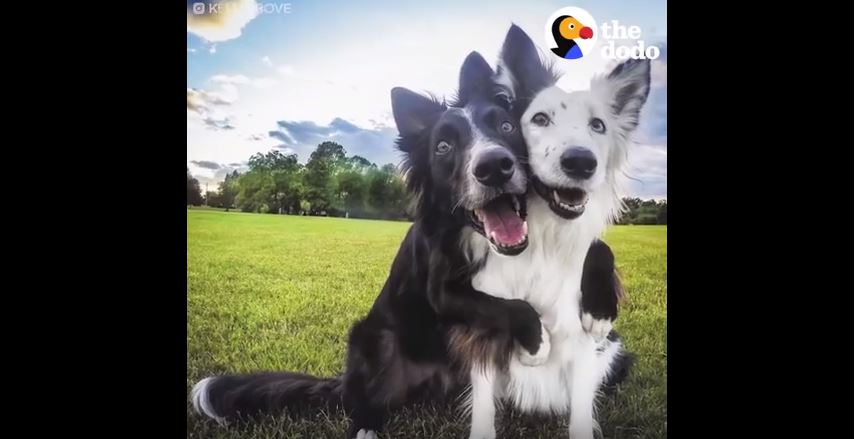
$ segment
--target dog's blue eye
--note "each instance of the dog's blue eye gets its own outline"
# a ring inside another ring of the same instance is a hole
[[[441,155],[445,154],[450,151],[452,147],[451,146],[448,142],[444,141],[440,141],[436,146],[436,154]]]
[[[593,131],[602,134],[606,131],[606,128],[604,123],[601,119],[597,118],[592,118],[589,124]]]
[[[507,121],[505,121],[501,124],[501,128],[502,132],[508,134],[508,133],[512,133],[514,131],[514,127],[513,124]]]

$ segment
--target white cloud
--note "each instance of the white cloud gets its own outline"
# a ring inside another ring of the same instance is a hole
[[[212,44],[209,48],[209,50],[208,50],[210,54],[215,54],[216,52],[216,45],[214,45]]]
[[[295,74],[295,70],[293,66],[287,65],[282,65],[277,68],[277,70],[281,75],[286,76],[291,76]]]
[[[248,169],[245,163],[239,163],[221,164],[210,161],[205,161],[189,160],[187,164],[192,176],[199,181],[201,189],[205,192],[206,184],[208,185],[208,191],[217,191],[219,187],[219,183],[223,181],[226,175],[231,173],[236,170],[240,172],[244,172]]]
[[[231,105],[234,101],[231,97],[221,93],[202,90],[199,89],[187,88],[187,110],[200,114],[210,111],[213,106],[222,105],[220,106]]]
[[[257,78],[253,80],[252,85],[259,88],[269,88],[274,86],[279,83],[276,79],[263,77],[264,78]]]
[[[271,57],[265,56],[262,59],[262,61],[265,65],[269,67],[273,67],[273,64],[270,58]]]
[[[203,123],[211,129],[218,130],[231,130],[235,129],[234,124],[230,117],[225,117],[221,119],[217,119],[213,117],[209,116],[203,119]]]
[[[196,53],[197,50],[194,48],[187,48],[187,52],[190,53]]]
[[[645,199],[666,199],[667,185],[667,145],[636,144],[632,142],[629,146],[628,155],[628,165],[622,183],[625,189],[624,194]]]
[[[256,78],[250,78],[245,75],[231,75],[219,74],[212,77],[210,81],[226,86],[245,85],[249,85],[260,88],[270,88],[278,83],[277,79],[264,77]]]
[[[243,28],[258,15],[258,5],[255,0],[206,0],[187,4],[187,31],[196,35],[210,42],[218,42],[230,40],[240,36]],[[212,54],[215,50],[212,45]]]
[[[326,124],[319,124],[309,121],[290,121],[286,120],[278,121],[276,127],[267,133],[270,137],[283,143],[279,148],[288,147],[296,153],[301,161],[306,161],[319,143],[326,140],[331,140],[344,146],[349,155],[358,155],[378,164],[397,163],[401,157],[393,147],[398,132],[391,126],[377,125],[369,129],[352,123],[342,118],[336,118]]]

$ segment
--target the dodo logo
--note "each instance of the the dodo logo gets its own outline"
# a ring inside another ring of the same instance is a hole
[[[616,20],[604,21],[599,27],[595,22],[594,17],[586,11],[577,7],[565,7],[553,13],[545,23],[545,40],[552,53],[561,59],[574,60],[596,57],[596,50],[600,52],[602,59],[621,60],[629,58],[634,59],[655,59],[659,57],[660,49],[657,45],[647,45],[642,38],[642,31],[640,26],[634,25],[628,26]],[[602,44],[596,49],[599,37],[602,37]]]
[[[567,7],[554,12],[547,21],[545,28],[545,36],[548,46],[555,55],[564,59],[579,59],[590,54],[596,45],[598,32],[594,18],[585,10],[575,7]]]

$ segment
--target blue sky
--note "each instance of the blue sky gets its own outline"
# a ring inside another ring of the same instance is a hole
[[[211,189],[232,169],[239,169],[251,154],[277,148],[288,153],[295,152],[303,163],[318,142],[329,139],[342,143],[350,154],[359,154],[378,164],[399,162],[392,143],[396,135],[389,102],[389,90],[396,85],[447,96],[454,92],[459,66],[469,51],[477,50],[493,63],[509,25],[513,22],[521,26],[545,52],[549,47],[543,37],[545,21],[553,11],[566,6],[578,6],[590,12],[599,23],[611,20],[641,27],[644,43],[661,47],[661,57],[654,62],[654,84],[630,158],[628,194],[645,198],[666,198],[666,1],[627,0],[558,2],[474,1],[395,2],[391,1],[334,2],[295,0],[235,0],[205,1],[205,14],[194,14],[194,1],[188,0],[187,65],[187,159],[191,172]],[[592,75],[606,72],[612,61],[596,56],[567,68],[559,85],[567,89],[586,88]]]

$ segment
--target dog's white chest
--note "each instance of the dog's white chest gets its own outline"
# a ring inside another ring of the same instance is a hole
[[[533,264],[531,258],[522,254],[513,258],[490,258],[485,267],[473,280],[473,285],[476,289],[498,297],[524,300],[530,303],[541,316],[542,323],[550,335],[551,348],[547,362],[537,367],[523,365],[516,357],[512,357],[507,375],[497,377],[497,395],[509,400],[517,407],[525,411],[564,412],[569,405],[569,388],[567,368],[573,363],[574,341],[583,333],[579,315],[579,305],[581,274],[553,263]]]
[[[575,357],[594,354],[596,346],[592,337],[583,331],[580,316],[582,271],[585,258],[592,241],[599,235],[602,229],[597,222],[581,220],[573,223],[556,218],[543,203],[531,202],[529,246],[518,256],[501,256],[494,253],[488,254],[483,268],[472,279],[473,288],[496,297],[525,300],[541,315],[542,323],[549,333],[551,348],[547,361],[543,365],[533,367],[522,364],[516,357],[512,357],[507,376],[497,376],[497,393],[523,411],[566,412],[570,407],[571,383]]]
[[[557,259],[536,251],[531,246],[518,256],[510,257],[490,255],[487,260],[483,269],[474,276],[472,283],[475,289],[496,297],[508,299],[520,299],[530,303],[541,316],[542,321],[555,340],[559,341],[559,334],[571,334],[582,328],[579,317],[580,290],[584,253],[578,263],[572,263],[567,256]]]

